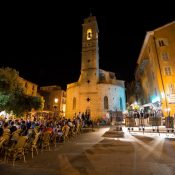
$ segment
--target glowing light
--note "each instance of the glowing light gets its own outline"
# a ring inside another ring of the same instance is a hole
[[[161,96],[164,100],[165,96],[164,92],[161,92]]]
[[[154,103],[160,101],[160,97],[158,96],[152,99],[152,103]]]
[[[171,109],[172,108],[164,108],[166,109],[164,110],[169,112]]]
[[[58,103],[58,98],[55,98],[54,101],[56,103]]]
[[[92,38],[92,29],[88,29],[87,32],[87,40],[93,39]]]

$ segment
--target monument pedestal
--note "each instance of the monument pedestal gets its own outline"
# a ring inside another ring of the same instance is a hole
[[[110,131],[106,131],[103,136],[103,137],[107,137],[116,138],[124,137],[124,132],[122,130],[122,126],[120,125],[115,125],[111,126],[112,127],[108,130]]]
[[[111,111],[111,126],[109,130],[110,131],[105,132],[103,136],[105,137],[109,137],[114,138],[124,137],[124,132],[122,131],[122,127],[123,115],[121,111],[115,111],[117,112]]]

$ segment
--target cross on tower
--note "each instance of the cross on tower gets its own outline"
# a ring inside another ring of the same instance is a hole
[[[90,8],[90,16],[92,16],[92,8]]]
[[[86,100],[89,102],[90,100],[89,96]]]
[[[87,80],[88,85],[90,82],[90,80]]]

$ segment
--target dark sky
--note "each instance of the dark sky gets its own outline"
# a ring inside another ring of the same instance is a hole
[[[77,8],[65,8],[61,10],[61,7],[57,8],[51,9],[44,9],[40,11],[37,9],[25,12],[25,8],[21,14],[17,12],[8,16],[8,19],[5,23],[4,31],[7,36],[6,42],[10,45],[7,55],[21,55],[19,56],[6,56],[0,62],[0,67],[6,67],[6,66],[14,68],[20,73],[20,76],[41,86],[46,85],[60,85],[64,89],[66,88],[66,84],[74,82],[78,80],[80,74],[81,56],[81,47],[82,27],[83,19],[89,16],[89,7]],[[175,20],[175,10],[171,7],[175,7],[165,1],[161,6],[151,5],[146,6],[143,4],[138,7],[127,5],[115,6],[112,8],[93,8],[92,13],[96,15],[99,28],[99,44],[100,68],[110,71],[115,72],[117,79],[125,80],[127,82],[132,80],[134,76],[134,71],[136,66],[136,62],[144,40],[147,31],[153,30],[163,25]],[[40,56],[29,56],[31,55],[42,55]],[[45,56],[47,55],[57,55],[55,56]]]

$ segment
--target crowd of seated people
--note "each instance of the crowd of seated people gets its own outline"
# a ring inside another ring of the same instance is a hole
[[[68,119],[64,117],[59,117],[59,119],[54,121],[51,117],[37,118],[35,115],[33,120],[29,117],[25,120],[21,118],[18,118],[14,120],[6,120],[1,119],[0,122],[0,155],[1,159],[8,159],[8,155],[10,157],[11,152],[10,154],[9,150],[16,149],[16,145],[21,145],[18,140],[22,141],[21,140],[22,137],[27,138],[25,143],[21,149],[24,151],[19,153],[22,154],[25,160],[24,153],[30,152],[32,149],[32,158],[34,154],[34,148],[38,154],[38,149],[42,149],[41,150],[49,148],[50,150],[50,144],[54,143],[55,147],[57,143],[66,141],[67,140],[78,135],[84,127],[92,127],[93,129],[93,123],[91,119],[90,121],[90,115],[86,113],[80,113],[77,115],[75,114],[72,119]],[[13,158],[15,163],[15,158]]]

